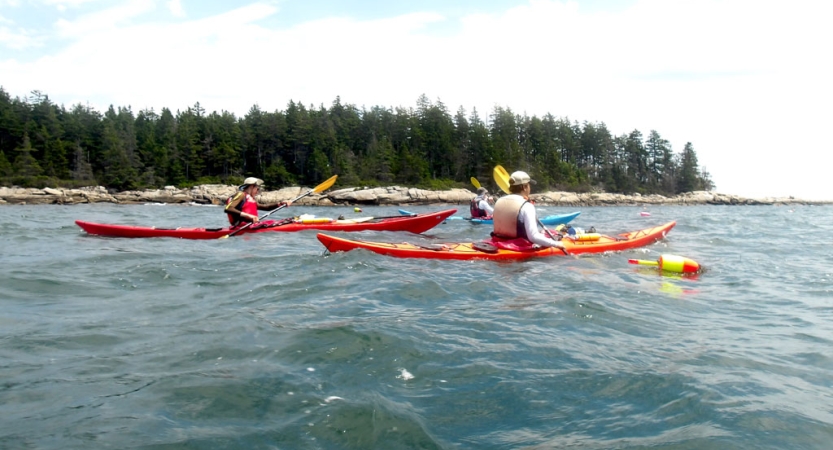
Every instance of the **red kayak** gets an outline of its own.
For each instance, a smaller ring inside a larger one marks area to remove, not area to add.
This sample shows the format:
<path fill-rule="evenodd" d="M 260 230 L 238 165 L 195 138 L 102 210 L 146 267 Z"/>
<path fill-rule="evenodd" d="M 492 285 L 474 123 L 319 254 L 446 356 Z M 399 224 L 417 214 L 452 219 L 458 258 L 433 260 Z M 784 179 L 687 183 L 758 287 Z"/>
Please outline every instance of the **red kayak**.
<path fill-rule="evenodd" d="M 532 248 L 527 241 L 514 239 L 510 241 L 492 239 L 479 242 L 431 244 L 391 243 L 371 242 L 345 239 L 318 233 L 317 238 L 331 252 L 348 251 L 356 249 L 363 249 L 385 255 L 404 258 L 420 258 L 466 260 L 475 259 L 498 260 L 517 260 L 537 257 L 564 256 L 564 252 L 556 248 Z M 589 233 L 574 240 L 567 238 L 562 239 L 567 254 L 572 255 L 618 251 L 647 246 L 665 237 L 677 222 L 673 221 L 656 227 L 610 236 L 593 233 Z"/>
<path fill-rule="evenodd" d="M 411 216 L 370 217 L 340 220 L 336 219 L 316 218 L 307 219 L 292 218 L 276 221 L 266 221 L 261 224 L 247 227 L 233 236 L 238 236 L 251 233 L 272 232 L 292 232 L 312 229 L 319 230 L 350 232 L 348 231 L 406 231 L 414 233 L 422 233 L 438 225 L 457 211 L 456 208 L 432 213 L 419 214 Z M 94 223 L 77 220 L 76 224 L 89 234 L 101 236 L 137 238 L 162 237 L 170 237 L 186 239 L 216 239 L 227 235 L 235 230 L 234 228 L 164 228 Z"/>

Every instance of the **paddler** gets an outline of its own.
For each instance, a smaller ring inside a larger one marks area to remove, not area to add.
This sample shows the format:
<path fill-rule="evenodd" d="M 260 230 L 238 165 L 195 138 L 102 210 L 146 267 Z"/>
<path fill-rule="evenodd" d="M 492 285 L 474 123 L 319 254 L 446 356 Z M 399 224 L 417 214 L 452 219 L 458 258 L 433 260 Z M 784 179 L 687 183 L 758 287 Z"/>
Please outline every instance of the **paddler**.
<path fill-rule="evenodd" d="M 494 209 L 490 203 L 490 199 L 486 188 L 481 187 L 477 189 L 476 197 L 473 198 L 470 205 L 470 211 L 472 218 L 489 218 L 492 216 Z"/>
<path fill-rule="evenodd" d="M 510 239 L 517 238 L 522 238 L 542 247 L 554 247 L 564 249 L 564 245 L 560 242 L 550 238 L 539 230 L 536 210 L 534 205 L 528 200 L 531 192 L 531 185 L 536 183 L 526 172 L 516 171 L 509 176 L 509 195 L 499 198 L 495 205 L 493 215 L 493 224 L 494 230 L 492 234 L 497 237 Z"/>
<path fill-rule="evenodd" d="M 259 223 L 258 210 L 273 210 L 283 205 L 289 206 L 293 203 L 291 201 L 281 202 L 273 204 L 259 204 L 256 199 L 260 189 L 264 183 L 261 179 L 254 177 L 247 177 L 238 189 L 237 193 L 226 201 L 226 205 L 224 211 L 228 216 L 230 224 L 234 227 L 247 223 Z"/>

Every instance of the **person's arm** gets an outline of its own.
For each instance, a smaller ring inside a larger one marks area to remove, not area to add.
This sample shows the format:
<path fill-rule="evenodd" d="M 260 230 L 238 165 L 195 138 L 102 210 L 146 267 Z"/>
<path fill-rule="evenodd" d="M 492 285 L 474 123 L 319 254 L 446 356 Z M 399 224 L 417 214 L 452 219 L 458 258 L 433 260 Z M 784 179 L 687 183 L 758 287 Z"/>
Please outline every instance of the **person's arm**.
<path fill-rule="evenodd" d="M 527 203 L 523 205 L 520 213 L 523 224 L 530 241 L 543 247 L 554 247 L 563 249 L 565 247 L 561 242 L 550 239 L 546 234 L 539 232 L 535 209 L 532 204 Z"/>
<path fill-rule="evenodd" d="M 488 216 L 492 216 L 494 211 L 494 209 L 485 198 L 479 202 L 479 208 L 484 210 L 487 212 Z"/>

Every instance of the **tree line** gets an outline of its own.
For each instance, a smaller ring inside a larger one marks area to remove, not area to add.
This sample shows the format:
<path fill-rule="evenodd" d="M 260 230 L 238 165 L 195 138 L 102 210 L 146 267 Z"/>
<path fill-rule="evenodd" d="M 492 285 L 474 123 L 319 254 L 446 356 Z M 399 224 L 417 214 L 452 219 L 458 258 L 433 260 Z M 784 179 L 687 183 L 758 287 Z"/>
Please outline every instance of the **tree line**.
<path fill-rule="evenodd" d="M 462 106 L 453 115 L 441 101 L 432 102 L 423 94 L 414 108 L 362 107 L 342 103 L 338 96 L 328 108 L 290 101 L 284 111 L 267 112 L 254 105 L 243 118 L 227 111 L 207 113 L 198 103 L 181 111 L 144 109 L 135 114 L 129 106 L 109 107 L 103 114 L 86 105 L 77 104 L 69 109 L 51 102 L 48 96 L 35 90 L 26 98 L 12 97 L 0 86 L 0 185 L 31 187 L 73 187 L 99 185 L 116 190 L 159 188 L 166 185 L 239 184 L 246 175 L 262 178 L 272 189 L 288 185 L 312 186 L 336 173 L 341 186 L 374 186 L 395 184 L 433 189 L 469 186 L 471 176 L 491 185 L 493 166 L 500 164 L 512 170 L 527 170 L 538 182 L 536 190 L 594 191 L 669 195 L 715 188 L 707 171 L 700 168 L 692 143 L 686 143 L 681 153 L 674 153 L 669 142 L 652 129 L 645 138 L 638 129 L 615 137 L 603 123 L 574 122 L 547 114 L 543 117 L 520 115 L 507 108 L 496 106 L 485 121 L 475 109 L 469 114 Z"/>

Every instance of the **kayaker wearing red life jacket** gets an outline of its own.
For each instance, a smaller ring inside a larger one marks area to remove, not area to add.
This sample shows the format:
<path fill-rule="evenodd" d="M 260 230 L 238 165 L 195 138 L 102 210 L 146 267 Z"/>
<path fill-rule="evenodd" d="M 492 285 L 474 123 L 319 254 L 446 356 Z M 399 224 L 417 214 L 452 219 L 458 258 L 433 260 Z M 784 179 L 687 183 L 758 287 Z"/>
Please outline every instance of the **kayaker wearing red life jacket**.
<path fill-rule="evenodd" d="M 516 238 L 521 238 L 543 247 L 550 247 L 565 248 L 562 243 L 548 237 L 538 229 L 537 214 L 534 206 L 529 200 L 531 189 L 530 184 L 536 184 L 525 171 L 516 171 L 510 175 L 509 182 L 510 195 L 502 197 L 495 204 L 493 216 L 494 236 L 511 239 Z"/>
<path fill-rule="evenodd" d="M 250 177 L 245 179 L 238 192 L 227 200 L 224 211 L 228 216 L 230 224 L 234 227 L 250 222 L 259 223 L 258 210 L 273 210 L 284 204 L 291 206 L 291 201 L 277 203 L 275 204 L 258 204 L 255 198 L 264 182 L 260 178 Z"/>
<path fill-rule="evenodd" d="M 471 200 L 470 211 L 472 218 L 488 218 L 492 216 L 494 210 L 489 201 L 488 192 L 485 187 L 478 188 L 476 197 Z"/>

